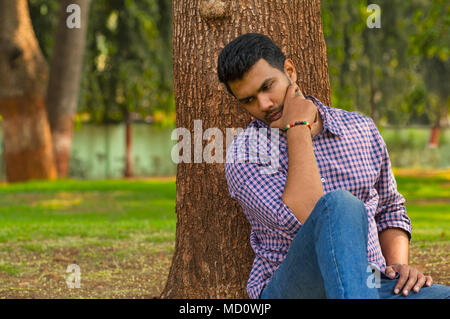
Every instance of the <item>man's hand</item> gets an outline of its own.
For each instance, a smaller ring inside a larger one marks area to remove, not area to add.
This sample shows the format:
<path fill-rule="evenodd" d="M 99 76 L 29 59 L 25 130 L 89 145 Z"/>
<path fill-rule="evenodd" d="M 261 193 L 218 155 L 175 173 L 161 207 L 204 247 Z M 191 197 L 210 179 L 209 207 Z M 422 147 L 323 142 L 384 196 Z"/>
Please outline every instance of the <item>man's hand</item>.
<path fill-rule="evenodd" d="M 394 293 L 397 294 L 402 290 L 403 294 L 407 296 L 412 288 L 415 293 L 419 292 L 425 283 L 427 287 L 432 285 L 432 280 L 431 276 L 426 276 L 421 272 L 415 268 L 409 265 L 405 264 L 394 264 L 386 267 L 385 272 L 387 276 L 393 279 L 396 275 L 397 272 L 400 275 L 396 285 L 394 288 Z"/>
<path fill-rule="evenodd" d="M 318 109 L 311 100 L 305 99 L 303 95 L 298 86 L 294 82 L 288 86 L 286 94 L 284 100 L 284 105 L 281 117 L 277 120 L 270 123 L 270 128 L 279 128 L 281 129 L 292 123 L 296 121 L 306 121 L 313 125 L 317 121 L 318 115 Z"/>

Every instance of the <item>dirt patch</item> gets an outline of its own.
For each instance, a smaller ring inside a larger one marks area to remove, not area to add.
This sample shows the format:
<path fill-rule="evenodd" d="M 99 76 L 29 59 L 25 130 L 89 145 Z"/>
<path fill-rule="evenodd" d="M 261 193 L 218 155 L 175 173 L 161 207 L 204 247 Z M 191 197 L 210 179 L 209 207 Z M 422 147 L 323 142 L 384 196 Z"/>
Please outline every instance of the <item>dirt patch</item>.
<path fill-rule="evenodd" d="M 173 248 L 170 243 L 153 243 L 130 241 L 120 241 L 108 246 L 96 245 L 90 245 L 82 247 L 58 247 L 48 248 L 41 251 L 32 251 L 24 249 L 19 246 L 15 247 L 3 248 L 0 252 L 0 259 L 19 271 L 8 273 L 0 270 L 0 298 L 96 298 L 154 298 L 159 297 L 167 278 L 171 261 Z M 450 285 L 450 265 L 449 260 L 450 244 L 446 242 L 435 243 L 419 242 L 412 244 L 410 251 L 410 260 L 412 264 L 423 272 L 432 276 L 435 283 Z M 69 288 L 66 281 L 70 273 L 65 273 L 69 264 L 79 264 L 81 275 L 80 288 Z"/>
<path fill-rule="evenodd" d="M 13 265 L 20 265 L 20 273 L 16 273 L 0 271 L 0 298 L 93 298 L 154 298 L 159 296 L 164 286 L 167 277 L 172 255 L 166 244 L 121 242 L 109 247 L 95 246 L 88 246 L 80 248 L 68 247 L 63 247 L 48 249 L 42 252 L 16 250 L 17 254 L 11 254 L 9 258 L 0 253 L 3 262 Z M 73 276 L 68 285 L 67 281 L 72 273 L 66 273 L 70 264 L 78 264 L 80 271 L 80 288 L 69 288 L 70 283 L 74 285 L 76 283 Z"/>
<path fill-rule="evenodd" d="M 414 266 L 425 274 L 432 276 L 433 282 L 445 285 L 450 286 L 450 242 L 432 243 L 424 242 L 417 245 L 411 245 L 410 252 L 410 264 Z"/>

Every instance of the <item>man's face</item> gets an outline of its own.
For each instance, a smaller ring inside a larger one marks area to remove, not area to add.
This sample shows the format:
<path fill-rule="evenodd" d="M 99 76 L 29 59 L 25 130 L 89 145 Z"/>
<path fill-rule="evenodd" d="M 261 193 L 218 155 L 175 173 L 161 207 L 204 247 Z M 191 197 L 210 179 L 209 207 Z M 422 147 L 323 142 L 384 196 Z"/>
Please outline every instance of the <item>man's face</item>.
<path fill-rule="evenodd" d="M 264 59 L 260 59 L 249 70 L 242 79 L 228 82 L 228 84 L 235 97 L 239 100 L 242 106 L 253 116 L 269 125 L 273 121 L 277 120 L 282 115 L 283 103 L 287 89 L 292 80 L 294 83 L 296 80 L 295 70 L 291 61 L 289 59 L 285 64 L 285 73 L 273 67 Z"/>

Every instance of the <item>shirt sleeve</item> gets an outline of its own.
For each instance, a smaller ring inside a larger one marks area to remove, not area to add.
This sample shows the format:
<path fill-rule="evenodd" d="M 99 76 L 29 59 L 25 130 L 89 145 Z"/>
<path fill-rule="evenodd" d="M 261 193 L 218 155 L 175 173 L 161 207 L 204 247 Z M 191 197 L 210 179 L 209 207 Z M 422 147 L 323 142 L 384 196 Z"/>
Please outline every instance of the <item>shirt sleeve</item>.
<path fill-rule="evenodd" d="M 286 179 L 285 175 L 280 168 L 269 173 L 265 165 L 254 163 L 227 163 L 225 168 L 228 185 L 231 196 L 237 200 L 251 219 L 255 219 L 258 223 L 268 227 L 282 230 L 289 233 L 296 232 L 302 225 L 295 216 L 292 211 L 282 200 Z"/>
<path fill-rule="evenodd" d="M 375 138 L 376 147 L 381 150 L 381 166 L 379 176 L 375 186 L 379 196 L 379 201 L 377 210 L 375 216 L 378 232 L 382 231 L 389 228 L 399 228 L 405 231 L 411 240 L 411 221 L 406 212 L 405 199 L 398 191 L 396 181 L 392 171 L 391 164 L 387 148 L 385 142 L 382 137 L 373 120 L 370 120 L 370 125 L 372 133 Z"/>

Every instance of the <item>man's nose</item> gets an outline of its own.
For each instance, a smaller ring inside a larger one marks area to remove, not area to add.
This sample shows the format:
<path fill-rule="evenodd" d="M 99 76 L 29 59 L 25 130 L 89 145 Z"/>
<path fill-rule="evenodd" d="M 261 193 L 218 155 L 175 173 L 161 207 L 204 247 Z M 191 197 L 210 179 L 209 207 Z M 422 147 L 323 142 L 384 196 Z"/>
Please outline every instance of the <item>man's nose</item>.
<path fill-rule="evenodd" d="M 257 97 L 260 110 L 266 112 L 270 110 L 274 105 L 274 104 L 268 95 L 264 94 L 259 94 L 258 97 Z"/>

